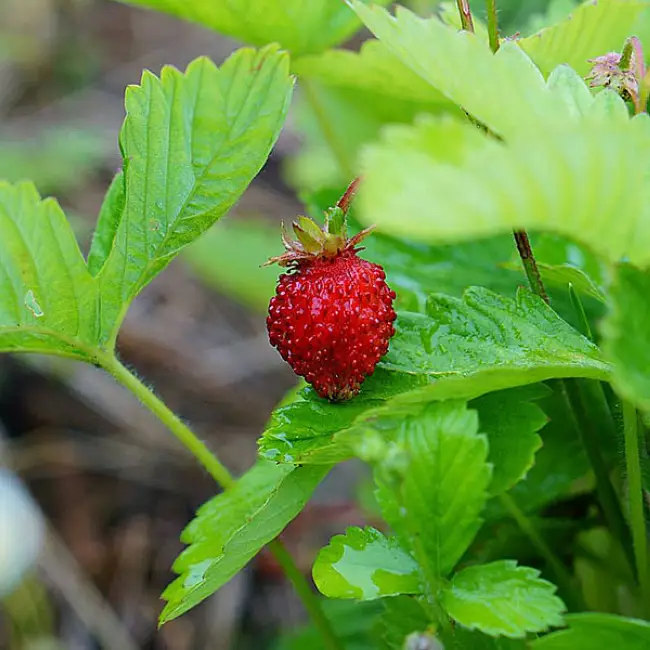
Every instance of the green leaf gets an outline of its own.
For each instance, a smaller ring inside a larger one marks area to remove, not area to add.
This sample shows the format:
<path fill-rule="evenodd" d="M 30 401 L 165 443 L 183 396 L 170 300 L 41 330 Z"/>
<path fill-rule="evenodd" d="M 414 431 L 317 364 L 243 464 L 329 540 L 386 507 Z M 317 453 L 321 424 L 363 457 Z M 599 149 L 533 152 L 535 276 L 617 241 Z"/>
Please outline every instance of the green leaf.
<path fill-rule="evenodd" d="M 596 284 L 583 270 L 569 264 L 553 265 L 537 261 L 537 265 L 544 283 L 546 287 L 553 286 L 562 288 L 566 288 L 570 285 L 579 293 L 594 299 L 600 302 L 605 303 L 607 299 L 603 289 Z M 516 270 L 521 269 L 521 261 L 503 264 L 505 268 Z"/>
<path fill-rule="evenodd" d="M 314 582 L 322 594 L 331 598 L 351 598 L 359 600 L 371 600 L 383 597 L 404 594 L 418 594 L 421 590 L 418 566 L 414 559 L 403 549 L 396 538 L 387 537 L 373 528 L 348 528 L 345 534 L 333 537 L 328 545 L 321 550 L 313 567 Z"/>
<path fill-rule="evenodd" d="M 189 545 L 176 560 L 172 569 L 180 576 L 166 588 L 162 596 L 167 603 L 160 616 L 161 624 L 173 619 L 188 611 L 221 587 L 249 562 L 265 544 L 274 539 L 302 509 L 316 487 L 329 471 L 330 467 L 297 468 L 261 460 L 238 480 L 235 486 L 204 504 L 182 534 L 181 540 Z"/>
<path fill-rule="evenodd" d="M 121 133 L 126 195 L 123 212 L 119 218 L 107 215 L 100 222 L 90 259 L 106 260 L 98 273 L 105 301 L 102 316 L 103 337 L 111 341 L 130 301 L 185 246 L 197 238 L 235 203 L 264 163 L 280 131 L 291 95 L 292 82 L 288 73 L 288 56 L 270 47 L 260 51 L 245 49 L 237 51 L 218 70 L 209 60 L 202 58 L 191 63 L 184 75 L 172 67 L 164 68 L 160 79 L 145 71 L 140 86 L 131 86 L 126 93 L 126 119 Z M 106 257 L 107 241 L 112 241 L 110 252 Z M 114 207 L 109 201 L 107 211 Z"/>
<path fill-rule="evenodd" d="M 380 41 L 372 39 L 364 42 L 359 52 L 343 49 L 329 50 L 317 55 L 301 57 L 293 63 L 292 70 L 302 79 L 314 80 L 328 86 L 367 91 L 403 101 L 410 101 L 421 104 L 444 104 L 447 109 L 457 112 L 454 105 L 443 95 L 402 62 Z"/>
<path fill-rule="evenodd" d="M 425 632 L 434 625 L 417 598 L 408 596 L 399 596 L 391 598 L 387 598 L 380 602 L 385 606 L 378 628 L 383 641 L 390 650 L 403 650 L 405 638 L 415 632 Z"/>
<path fill-rule="evenodd" d="M 325 616 L 329 621 L 338 638 L 347 650 L 377 650 L 375 628 L 382 610 L 381 601 L 367 601 L 363 602 L 329 599 L 322 599 L 321 607 Z M 328 650 L 321 634 L 312 624 L 296 632 L 291 632 L 282 638 L 279 644 L 273 646 L 273 650 Z"/>
<path fill-rule="evenodd" d="M 70 226 L 58 204 L 52 199 L 42 200 L 32 184 L 23 182 L 14 186 L 0 181 L 0 352 L 39 352 L 56 354 L 91 362 L 95 360 L 99 328 L 100 303 L 97 287 L 89 273 Z"/>
<path fill-rule="evenodd" d="M 467 409 L 465 402 L 447 401 L 426 406 L 419 413 L 403 418 L 397 436 L 398 456 L 386 456 L 376 467 L 377 498 L 384 517 L 396 533 L 401 543 L 416 557 L 432 587 L 437 580 L 450 572 L 471 543 L 481 524 L 480 514 L 487 498 L 487 491 L 491 478 L 491 466 L 487 463 L 488 445 L 486 437 L 479 433 L 477 412 Z"/>
<path fill-rule="evenodd" d="M 531 401 L 546 396 L 547 391 L 541 384 L 532 386 L 487 394 L 471 402 L 471 407 L 479 412 L 480 430 L 488 435 L 489 443 L 489 461 L 493 467 L 492 481 L 489 489 L 490 495 L 496 495 L 507 490 L 524 477 L 535 463 L 535 454 L 542 445 L 542 440 L 537 432 L 547 423 L 547 418 L 542 409 Z"/>
<path fill-rule="evenodd" d="M 592 650 L 596 648 L 608 648 L 626 650 L 646 650 L 650 645 L 650 623 L 641 620 L 621 617 L 610 614 L 588 613 L 567 615 L 566 619 L 569 629 L 556 632 L 531 642 L 531 647 L 535 650 Z"/>
<path fill-rule="evenodd" d="M 647 0 L 599 0 L 599 2 L 585 2 L 580 6 L 565 20 L 517 42 L 546 76 L 559 64 L 568 64 L 583 77 L 588 73 L 590 66 L 587 60 L 611 51 L 621 51 L 626 38 L 636 33 L 642 15 L 650 6 Z"/>
<path fill-rule="evenodd" d="M 328 0 L 282 0 L 230 0 L 224 1 L 190 0 L 120 0 L 129 4 L 152 8 L 202 25 L 250 44 L 259 46 L 277 42 L 284 48 L 291 51 L 294 55 L 319 52 L 334 46 L 346 40 L 361 26 L 354 14 L 343 2 Z M 386 4 L 388 0 L 375 0 L 381 4 Z"/>
<path fill-rule="evenodd" d="M 113 246 L 113 242 L 125 205 L 126 194 L 125 179 L 123 171 L 119 171 L 113 179 L 108 189 L 101 206 L 87 261 L 88 270 L 94 277 L 99 273 L 110 253 Z"/>
<path fill-rule="evenodd" d="M 650 411 L 650 304 L 648 300 L 650 293 L 650 271 L 642 271 L 628 264 L 622 264 L 616 267 L 614 281 L 611 288 L 611 310 L 602 328 L 604 351 L 614 364 L 614 383 L 621 395 L 646 411 Z"/>
<path fill-rule="evenodd" d="M 528 646 L 523 640 L 504 637 L 492 637 L 475 630 L 470 630 L 461 626 L 455 626 L 451 634 L 442 633 L 441 638 L 444 643 L 445 650 L 526 650 Z"/>
<path fill-rule="evenodd" d="M 289 179 L 294 186 L 311 190 L 340 185 L 344 188 L 349 182 L 349 172 L 341 167 L 357 167 L 357 159 L 361 146 L 376 139 L 382 127 L 389 123 L 410 123 L 418 113 L 438 113 L 443 108 L 440 103 L 414 101 L 407 96 L 403 98 L 368 88 L 328 84 L 316 79 L 303 78 L 300 83 L 295 105 L 291 107 L 296 127 L 303 140 L 302 148 L 287 161 L 286 167 Z M 446 106 L 453 107 L 447 102 Z"/>
<path fill-rule="evenodd" d="M 641 266 L 650 265 L 650 204 L 643 200 L 649 180 L 644 154 L 650 145 L 650 118 L 640 116 L 625 122 L 603 122 L 600 127 L 585 124 L 566 132 L 541 130 L 505 144 L 484 137 L 472 126 L 451 121 L 419 120 L 414 127 L 394 126 L 385 130 L 382 142 L 368 149 L 365 158 L 365 180 L 359 198 L 362 221 L 375 223 L 386 233 L 432 243 L 451 243 L 522 228 L 557 232 L 584 244 L 610 263 L 624 257 Z"/>
<path fill-rule="evenodd" d="M 548 86 L 538 68 L 515 42 L 504 42 L 496 54 L 492 53 L 487 42 L 476 35 L 461 31 L 445 25 L 435 18 L 424 19 L 399 6 L 394 17 L 380 7 L 368 7 L 357 0 L 352 0 L 352 6 L 366 25 L 386 46 L 395 56 L 454 103 L 460 106 L 495 133 L 508 138 L 516 134 L 533 132 L 542 127 L 552 127 L 579 120 L 581 116 L 567 100 L 567 90 L 563 84 L 555 90 L 550 82 Z M 588 98 L 592 101 L 588 89 L 578 78 Z"/>
<path fill-rule="evenodd" d="M 595 345 L 568 325 L 538 297 L 523 288 L 518 291 L 515 300 L 497 294 L 481 287 L 470 287 L 461 299 L 435 294 L 430 297 L 426 314 L 400 314 L 398 318 L 398 330 L 389 352 L 381 365 L 388 370 L 433 376 L 454 375 L 467 375 L 489 367 L 499 368 L 505 365 L 512 371 L 524 370 L 530 383 L 549 379 L 549 371 L 553 377 L 582 376 L 594 378 L 606 378 L 609 370 Z M 497 385 L 491 389 L 503 388 Z"/>
<path fill-rule="evenodd" d="M 457 573 L 442 593 L 442 604 L 452 618 L 466 627 L 479 630 L 490 635 L 522 638 L 529 632 L 541 632 L 553 626 L 563 625 L 562 614 L 566 609 L 562 601 L 555 595 L 556 587 L 539 577 L 539 571 L 525 567 L 518 567 L 514 561 L 503 560 L 484 565 L 471 566 Z"/>
<path fill-rule="evenodd" d="M 543 442 L 541 449 L 536 453 L 534 465 L 523 480 L 516 484 L 510 493 L 522 510 L 527 513 L 535 512 L 561 498 L 569 495 L 573 486 L 586 475 L 590 468 L 583 446 L 578 436 L 573 415 L 566 401 L 562 397 L 558 387 L 554 385 L 554 393 L 541 399 L 539 404 L 549 421 L 539 433 Z M 489 505 L 486 515 L 490 518 L 506 515 L 499 501 L 494 499 Z"/>
<path fill-rule="evenodd" d="M 310 389 L 303 391 L 299 400 L 274 412 L 259 444 L 261 454 L 270 459 L 296 463 L 332 463 L 349 458 L 360 434 L 368 429 L 384 426 L 389 430 L 395 414 L 427 402 L 454 398 L 473 399 L 490 392 L 543 381 L 556 377 L 586 377 L 608 380 L 610 370 L 596 346 L 565 323 L 540 299 L 523 289 L 518 291 L 516 301 L 477 287 L 468 290 L 462 300 L 445 296 L 431 296 L 427 314 L 400 313 L 396 324 L 397 332 L 391 343 L 390 351 L 373 377 L 366 381 L 359 396 L 347 403 L 333 405 L 316 397 Z"/>

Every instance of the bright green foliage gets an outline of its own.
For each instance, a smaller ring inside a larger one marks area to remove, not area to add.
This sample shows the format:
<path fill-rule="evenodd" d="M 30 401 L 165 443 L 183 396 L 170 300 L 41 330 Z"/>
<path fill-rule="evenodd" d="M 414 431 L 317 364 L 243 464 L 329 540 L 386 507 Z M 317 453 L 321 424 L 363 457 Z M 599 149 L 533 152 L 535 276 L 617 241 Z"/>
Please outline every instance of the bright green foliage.
<path fill-rule="evenodd" d="M 0 352 L 46 352 L 93 362 L 99 334 L 100 301 L 96 283 L 89 274 L 71 228 L 58 204 L 52 199 L 42 200 L 31 183 L 14 184 L 0 183 Z"/>
<path fill-rule="evenodd" d="M 404 8 L 397 7 L 394 18 L 381 7 L 369 7 L 354 1 L 353 6 L 366 25 L 386 46 L 395 55 L 420 76 L 496 134 L 509 138 L 517 134 L 532 133 L 541 127 L 562 129 L 586 117 L 567 100 L 579 93 L 583 95 L 583 108 L 588 108 L 594 101 L 585 85 L 576 74 L 561 73 L 562 80 L 559 85 L 553 75 L 547 84 L 539 69 L 515 42 L 505 42 L 496 55 L 492 54 L 486 41 L 476 35 L 458 31 L 441 23 L 437 18 L 422 19 Z M 624 108 L 623 101 L 615 102 Z"/>
<path fill-rule="evenodd" d="M 196 517 L 182 533 L 181 540 L 189 545 L 174 562 L 173 570 L 180 576 L 167 587 L 162 596 L 167 602 L 159 621 L 164 623 L 181 615 L 215 592 L 249 562 L 263 546 L 276 537 L 302 509 L 316 487 L 328 472 L 330 467 L 297 468 L 286 465 L 278 465 L 261 460 L 240 479 L 235 486 L 201 506 Z"/>
<path fill-rule="evenodd" d="M 359 21 L 345 4 L 336 0 L 281 0 L 183 0 L 120 0 L 126 3 L 156 9 L 199 24 L 253 45 L 263 45 L 276 42 L 295 55 L 320 52 L 344 41 L 360 27 Z M 388 0 L 376 0 L 380 4 L 386 4 Z"/>
<path fill-rule="evenodd" d="M 386 454 L 376 465 L 377 499 L 385 520 L 390 524 L 404 547 L 409 549 L 422 567 L 426 578 L 433 584 L 451 571 L 472 541 L 481 524 L 480 514 L 486 499 L 491 476 L 491 467 L 487 462 L 488 445 L 486 437 L 480 433 L 477 412 L 467 409 L 465 402 L 447 401 L 430 405 L 416 415 L 403 418 L 397 434 L 397 451 Z"/>
<path fill-rule="evenodd" d="M 611 290 L 612 297 L 610 313 L 603 326 L 604 346 L 606 352 L 614 364 L 614 382 L 621 394 L 643 409 L 650 411 L 650 271 L 641 271 L 628 264 L 621 264 L 616 268 L 614 281 Z"/>
<path fill-rule="evenodd" d="M 421 592 L 418 565 L 410 555 L 403 550 L 397 539 L 386 536 L 372 528 L 348 528 L 345 534 L 333 537 L 328 545 L 321 550 L 313 566 L 314 581 L 320 592 L 326 596 L 334 598 L 353 598 L 359 600 L 369 600 L 402 594 L 415 594 Z"/>
<path fill-rule="evenodd" d="M 547 230 L 571 237 L 586 245 L 612 263 L 625 256 L 638 265 L 650 265 L 650 204 L 642 199 L 649 184 L 644 152 L 650 145 L 650 119 L 641 117 L 630 121 L 610 121 L 598 128 L 584 125 L 566 133 L 537 131 L 522 138 L 515 138 L 507 145 L 484 137 L 473 126 L 448 120 L 422 119 L 413 127 L 398 126 L 386 130 L 381 143 L 369 149 L 366 159 L 366 178 L 361 195 L 362 219 L 378 224 L 386 232 L 433 243 L 448 243 L 521 228 Z"/>
<path fill-rule="evenodd" d="M 471 566 L 457 573 L 443 591 L 442 600 L 443 605 L 452 618 L 466 627 L 479 630 L 494 636 L 523 637 L 529 632 L 540 632 L 554 626 L 562 626 L 565 606 L 555 594 L 556 587 L 539 577 L 539 570 L 517 566 L 515 562 L 506 560 L 484 565 Z"/>
<path fill-rule="evenodd" d="M 567 615 L 566 620 L 570 629 L 556 632 L 541 638 L 531 643 L 531 647 L 535 650 L 593 650 L 597 648 L 608 648 L 624 650 L 646 650 L 650 645 L 650 623 L 641 620 L 614 616 L 610 614 L 586 613 Z"/>
<path fill-rule="evenodd" d="M 130 301 L 182 248 L 200 235 L 235 203 L 265 161 L 283 123 L 291 93 L 292 83 L 288 73 L 288 57 L 271 47 L 258 52 L 248 49 L 239 50 L 218 69 L 207 59 L 194 60 L 184 75 L 170 67 L 164 68 L 160 79 L 145 71 L 141 85 L 128 88 L 126 98 L 127 116 L 120 136 L 124 159 L 125 195 L 123 213 L 117 219 L 111 209 L 103 209 L 90 257 L 99 279 L 105 301 L 102 311 L 102 335 L 112 339 Z"/>
<path fill-rule="evenodd" d="M 588 59 L 613 51 L 621 51 L 625 39 L 634 33 L 640 36 L 636 28 L 643 13 L 650 8 L 650 3 L 646 0 L 600 0 L 596 2 L 585 2 L 572 13 L 570 17 L 533 35 L 518 41 L 519 45 L 530 57 L 540 69 L 544 75 L 548 75 L 558 65 L 567 63 L 582 76 L 587 74 L 590 66 Z"/>
<path fill-rule="evenodd" d="M 488 459 L 493 465 L 493 473 L 489 491 L 492 496 L 507 490 L 524 477 L 534 463 L 535 454 L 542 445 L 542 441 L 537 432 L 547 423 L 547 417 L 539 407 L 531 401 L 542 397 L 548 393 L 541 384 L 532 386 L 487 394 L 471 402 L 471 407 L 479 412 L 480 429 L 488 435 L 489 443 L 489 454 Z"/>
<path fill-rule="evenodd" d="M 379 371 L 364 384 L 360 395 L 349 403 L 333 405 L 316 397 L 310 389 L 305 389 L 296 401 L 275 411 L 259 443 L 262 455 L 270 459 L 296 463 L 329 463 L 349 458 L 356 440 L 369 426 L 389 428 L 394 414 L 426 402 L 453 398 L 472 399 L 493 391 L 534 383 L 556 377 L 586 377 L 604 379 L 609 378 L 609 368 L 594 345 L 564 322 L 542 301 L 525 290 L 518 291 L 516 301 L 480 288 L 470 288 L 462 300 L 445 296 L 431 296 L 427 314 L 401 313 L 397 322 L 397 333 Z M 522 474 L 528 465 L 526 460 L 516 473 Z M 534 433 L 537 424 L 533 422 L 529 425 Z"/>
<path fill-rule="evenodd" d="M 376 93 L 403 101 L 407 100 L 425 105 L 430 104 L 443 104 L 446 109 L 454 110 L 453 105 L 448 99 L 407 66 L 380 41 L 372 40 L 365 41 L 359 52 L 340 49 L 327 51 L 318 55 L 301 57 L 293 63 L 292 70 L 302 79 L 315 80 L 329 86 L 349 88 Z"/>

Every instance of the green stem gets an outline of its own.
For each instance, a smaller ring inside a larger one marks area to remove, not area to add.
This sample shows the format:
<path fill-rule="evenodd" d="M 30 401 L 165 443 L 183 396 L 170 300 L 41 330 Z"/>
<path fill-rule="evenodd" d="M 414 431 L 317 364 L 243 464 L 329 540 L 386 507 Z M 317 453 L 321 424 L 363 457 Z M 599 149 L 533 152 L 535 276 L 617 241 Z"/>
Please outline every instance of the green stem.
<path fill-rule="evenodd" d="M 333 155 L 336 160 L 341 171 L 346 178 L 351 178 L 355 176 L 354 167 L 344 143 L 338 135 L 312 84 L 312 82 L 302 78 L 299 82 L 305 98 L 314 114 L 322 132 L 324 138 Z"/>
<path fill-rule="evenodd" d="M 143 383 L 113 356 L 99 358 L 100 365 L 120 383 L 138 398 L 175 436 L 181 443 L 198 461 L 224 490 L 232 488 L 237 483 L 228 470 L 198 437 Z M 343 650 L 329 622 L 323 613 L 318 600 L 298 567 L 282 542 L 277 539 L 270 542 L 268 546 L 294 588 L 311 618 L 314 625 L 321 635 L 327 650 Z"/>
<path fill-rule="evenodd" d="M 574 426 L 577 431 L 594 472 L 596 483 L 596 489 L 602 510 L 611 532 L 619 542 L 633 572 L 635 562 L 629 532 L 618 498 L 611 482 L 608 470 L 600 451 L 593 427 L 576 382 L 572 381 L 559 381 L 560 390 L 566 402 Z"/>
<path fill-rule="evenodd" d="M 502 504 L 511 516 L 539 554 L 546 562 L 553 574 L 556 583 L 563 595 L 569 608 L 574 611 L 579 611 L 587 609 L 583 597 L 575 587 L 567 567 L 559 560 L 538 531 L 531 520 L 519 507 L 513 497 L 506 493 L 502 493 L 499 498 Z"/>
<path fill-rule="evenodd" d="M 311 618 L 313 624 L 320 634 L 324 647 L 328 650 L 344 650 L 335 634 L 329 621 L 325 616 L 319 602 L 301 571 L 297 567 L 293 559 L 282 542 L 277 539 L 268 544 L 269 548 L 287 576 L 292 583 L 294 588 Z"/>
<path fill-rule="evenodd" d="M 629 515 L 632 533 L 637 576 L 641 590 L 645 608 L 650 608 L 650 583 L 648 579 L 648 565 L 646 528 L 639 449 L 637 413 L 634 406 L 625 400 L 622 405 L 624 426 L 625 448 L 629 501 Z"/>
<path fill-rule="evenodd" d="M 121 384 L 137 397 L 174 435 L 181 443 L 199 462 L 223 489 L 229 489 L 236 483 L 227 469 L 199 438 L 144 384 L 114 357 L 109 357 L 100 361 L 103 368 L 108 372 Z"/>
<path fill-rule="evenodd" d="M 498 21 L 496 0 L 486 0 L 486 2 L 489 43 L 491 49 L 494 54 L 499 50 L 499 38 Z"/>

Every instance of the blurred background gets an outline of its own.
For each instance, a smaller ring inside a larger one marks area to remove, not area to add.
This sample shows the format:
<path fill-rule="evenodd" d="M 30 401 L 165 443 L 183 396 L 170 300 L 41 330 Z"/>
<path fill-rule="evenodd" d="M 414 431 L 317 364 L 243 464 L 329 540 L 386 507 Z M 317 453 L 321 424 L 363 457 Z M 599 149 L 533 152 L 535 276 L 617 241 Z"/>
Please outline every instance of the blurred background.
<path fill-rule="evenodd" d="M 156 630 L 160 593 L 172 578 L 170 567 L 182 547 L 177 537 L 198 506 L 214 493 L 214 484 L 152 416 L 102 372 L 90 367 L 50 358 L 2 355 L 0 359 L 0 650 L 108 649 L 112 650 L 295 647 L 317 648 L 306 636 L 290 639 L 305 615 L 272 559 L 263 553 L 219 592 L 189 614 Z M 303 211 L 298 191 L 341 187 L 345 183 L 299 90 L 291 116 L 267 165 L 232 212 L 160 275 L 133 304 L 119 337 L 119 354 L 205 439 L 234 473 L 241 473 L 254 462 L 257 439 L 272 408 L 296 380 L 267 341 L 263 315 L 278 272 L 258 265 L 280 250 L 278 222 Z M 144 67 L 158 73 L 164 63 L 183 68 L 196 56 L 205 55 L 220 63 L 238 44 L 221 36 L 165 16 L 102 0 L 0 0 L 0 179 L 33 179 L 41 193 L 59 198 L 85 251 L 103 195 L 121 162 L 117 146 L 125 85 L 138 82 Z M 317 549 L 348 524 L 363 522 L 364 474 L 358 466 L 344 465 L 324 483 L 309 506 L 283 536 L 307 575 Z M 406 112 L 353 89 L 318 88 L 335 115 L 352 155 L 385 124 Z M 572 0 L 501 0 L 503 34 L 531 31 L 570 12 Z M 412 0 L 409 6 L 424 14 L 435 9 L 436 1 Z M 358 48 L 367 34 L 361 32 L 347 47 Z"/>

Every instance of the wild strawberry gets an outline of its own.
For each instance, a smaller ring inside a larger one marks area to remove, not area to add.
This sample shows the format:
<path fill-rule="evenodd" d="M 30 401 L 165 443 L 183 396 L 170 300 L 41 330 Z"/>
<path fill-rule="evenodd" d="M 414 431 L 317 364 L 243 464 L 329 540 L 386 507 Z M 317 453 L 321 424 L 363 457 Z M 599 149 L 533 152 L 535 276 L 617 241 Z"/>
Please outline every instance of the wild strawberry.
<path fill-rule="evenodd" d="M 287 253 L 268 261 L 289 267 L 289 272 L 280 276 L 275 296 L 271 299 L 267 324 L 270 342 L 298 375 L 303 376 L 321 396 L 332 401 L 346 400 L 358 393 L 361 384 L 374 370 L 379 360 L 388 350 L 389 340 L 395 332 L 393 325 L 396 315 L 392 305 L 395 295 L 386 284 L 384 271 L 381 266 L 359 258 L 357 244 L 370 233 L 370 228 L 349 239 L 346 235 L 346 212 L 356 187 L 356 180 L 335 208 L 327 211 L 325 227 L 321 229 L 310 219 L 301 216 L 292 224 L 298 241 L 289 241 L 283 231 L 283 240 Z"/>

